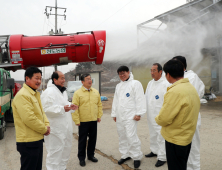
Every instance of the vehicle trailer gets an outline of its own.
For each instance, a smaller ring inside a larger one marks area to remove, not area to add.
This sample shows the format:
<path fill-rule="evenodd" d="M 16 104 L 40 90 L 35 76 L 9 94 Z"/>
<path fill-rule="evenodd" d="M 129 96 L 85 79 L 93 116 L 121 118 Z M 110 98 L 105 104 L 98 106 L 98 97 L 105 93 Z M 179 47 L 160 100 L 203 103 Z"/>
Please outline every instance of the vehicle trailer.
<path fill-rule="evenodd" d="M 12 103 L 13 95 L 14 83 L 14 79 L 12 79 L 9 72 L 4 69 L 1 69 L 0 67 L 0 72 L 1 76 L 0 81 L 1 86 L 0 87 L 0 140 L 4 138 L 4 133 L 6 130 L 6 122 L 9 121 L 13 121 L 13 117 L 11 103 Z"/>

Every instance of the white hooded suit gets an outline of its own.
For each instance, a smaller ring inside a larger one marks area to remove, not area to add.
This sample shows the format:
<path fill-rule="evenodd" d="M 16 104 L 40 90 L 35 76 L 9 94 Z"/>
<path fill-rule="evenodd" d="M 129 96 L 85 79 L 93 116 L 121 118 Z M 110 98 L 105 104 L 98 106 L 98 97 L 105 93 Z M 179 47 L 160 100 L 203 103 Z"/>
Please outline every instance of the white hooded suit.
<path fill-rule="evenodd" d="M 165 74 L 162 74 L 161 78 L 158 81 L 152 80 L 148 83 L 145 95 L 146 99 L 147 113 L 147 117 L 149 130 L 150 138 L 150 150 L 155 154 L 157 154 L 157 159 L 162 161 L 166 161 L 165 141 L 160 132 L 162 127 L 157 124 L 155 120 L 155 118 L 159 113 L 160 109 L 161 110 L 164 100 L 164 95 L 167 91 L 167 87 L 171 85 L 170 84 L 167 80 L 166 81 Z"/>
<path fill-rule="evenodd" d="M 199 112 L 199 114 L 196 129 L 195 133 L 192 140 L 191 148 L 188 160 L 187 166 L 187 170 L 200 170 L 200 136 L 199 132 L 201 124 L 201 116 Z M 196 73 L 195 73 L 191 70 L 184 72 L 184 78 L 188 78 L 190 82 L 195 88 L 196 89 L 198 94 L 201 100 L 202 96 L 203 97 L 205 90 L 205 86 L 204 84 L 197 75 Z"/>
<path fill-rule="evenodd" d="M 122 155 L 121 158 L 124 159 L 128 157 L 130 157 L 134 160 L 141 160 L 143 156 L 143 154 L 141 151 L 141 143 L 137 135 L 137 121 L 133 120 L 134 116 L 137 115 L 142 116 L 146 111 L 146 105 L 144 93 L 143 88 L 140 82 L 136 80 L 133 79 L 133 76 L 131 72 L 130 74 L 130 78 L 126 81 L 122 81 L 116 86 L 115 93 L 113 101 L 111 117 L 116 117 L 117 133 L 118 131 L 119 139 L 119 150 Z"/>
<path fill-rule="evenodd" d="M 47 170 L 65 170 L 70 156 L 72 144 L 73 134 L 72 117 L 70 113 L 74 111 L 72 110 L 68 112 L 65 112 L 64 107 L 65 105 L 69 105 L 71 104 L 68 100 L 67 94 L 65 90 L 62 94 L 61 91 L 53 84 L 52 83 L 51 79 L 47 85 L 47 89 L 41 94 L 41 99 L 43 108 L 48 119 L 50 123 L 50 127 L 51 131 L 50 135 L 44 137 L 46 149 L 48 154 L 47 153 L 46 164 Z"/>

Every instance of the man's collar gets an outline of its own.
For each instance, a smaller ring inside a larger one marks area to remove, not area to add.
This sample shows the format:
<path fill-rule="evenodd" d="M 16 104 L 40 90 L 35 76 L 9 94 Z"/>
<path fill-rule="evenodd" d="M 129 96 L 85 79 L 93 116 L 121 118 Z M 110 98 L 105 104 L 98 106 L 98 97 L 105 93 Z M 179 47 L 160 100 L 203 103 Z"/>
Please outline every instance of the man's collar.
<path fill-rule="evenodd" d="M 67 88 L 54 84 L 61 92 L 62 94 L 66 89 Z"/>
<path fill-rule="evenodd" d="M 23 85 L 24 89 L 25 87 L 31 94 L 35 95 L 34 94 L 38 91 L 34 89 L 29 86 L 25 83 Z"/>
<path fill-rule="evenodd" d="M 153 82 L 158 82 L 162 77 L 162 76 L 157 80 L 153 79 L 155 81 Z"/>
<path fill-rule="evenodd" d="M 130 75 L 129 78 L 124 81 L 128 81 L 130 79 Z"/>
<path fill-rule="evenodd" d="M 177 85 L 182 83 L 186 83 L 189 82 L 188 78 L 183 78 L 175 82 L 170 86 L 167 88 L 167 91 Z"/>
<path fill-rule="evenodd" d="M 85 88 L 87 87 L 82 86 L 82 90 L 85 91 L 89 91 L 90 90 L 91 92 L 92 88 L 90 86 L 90 89 Z"/>
<path fill-rule="evenodd" d="M 36 92 L 36 89 L 33 89 L 33 88 L 29 86 L 32 90 Z M 27 86 L 28 86 L 28 85 L 27 84 Z"/>

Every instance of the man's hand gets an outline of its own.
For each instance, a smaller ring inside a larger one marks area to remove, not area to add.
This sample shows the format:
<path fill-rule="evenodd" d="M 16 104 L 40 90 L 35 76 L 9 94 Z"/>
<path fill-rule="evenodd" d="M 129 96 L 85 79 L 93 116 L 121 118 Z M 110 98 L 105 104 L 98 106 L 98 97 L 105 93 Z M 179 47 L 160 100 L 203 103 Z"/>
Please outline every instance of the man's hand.
<path fill-rule="evenodd" d="M 76 126 L 80 126 L 80 124 L 76 124 Z"/>
<path fill-rule="evenodd" d="M 113 119 L 116 123 L 116 117 L 113 117 Z"/>
<path fill-rule="evenodd" d="M 139 116 L 135 115 L 134 118 L 134 120 L 139 121 L 141 117 L 142 116 Z"/>
<path fill-rule="evenodd" d="M 50 128 L 51 127 L 47 126 L 47 130 L 45 134 L 43 135 L 48 136 L 50 133 Z"/>
<path fill-rule="evenodd" d="M 101 118 L 97 118 L 97 122 L 101 122 Z"/>
<path fill-rule="evenodd" d="M 64 108 L 65 112 L 67 112 L 71 110 L 71 106 L 70 108 L 69 105 L 65 105 Z"/>
<path fill-rule="evenodd" d="M 71 110 L 77 110 L 78 108 L 78 106 L 73 104 L 70 105 Z"/>

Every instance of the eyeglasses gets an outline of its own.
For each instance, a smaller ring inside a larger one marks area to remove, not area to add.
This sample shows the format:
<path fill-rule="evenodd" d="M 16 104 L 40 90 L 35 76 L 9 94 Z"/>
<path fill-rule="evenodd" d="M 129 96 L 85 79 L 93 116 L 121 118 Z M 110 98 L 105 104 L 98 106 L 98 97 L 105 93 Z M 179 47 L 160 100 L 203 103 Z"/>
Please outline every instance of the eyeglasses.
<path fill-rule="evenodd" d="M 157 70 L 150 70 L 151 73 L 153 73 L 157 72 Z"/>
<path fill-rule="evenodd" d="M 91 81 L 93 79 L 89 78 L 84 79 L 87 81 Z"/>
<path fill-rule="evenodd" d="M 125 72 L 117 74 L 120 76 L 122 76 L 126 74 L 126 72 Z"/>

